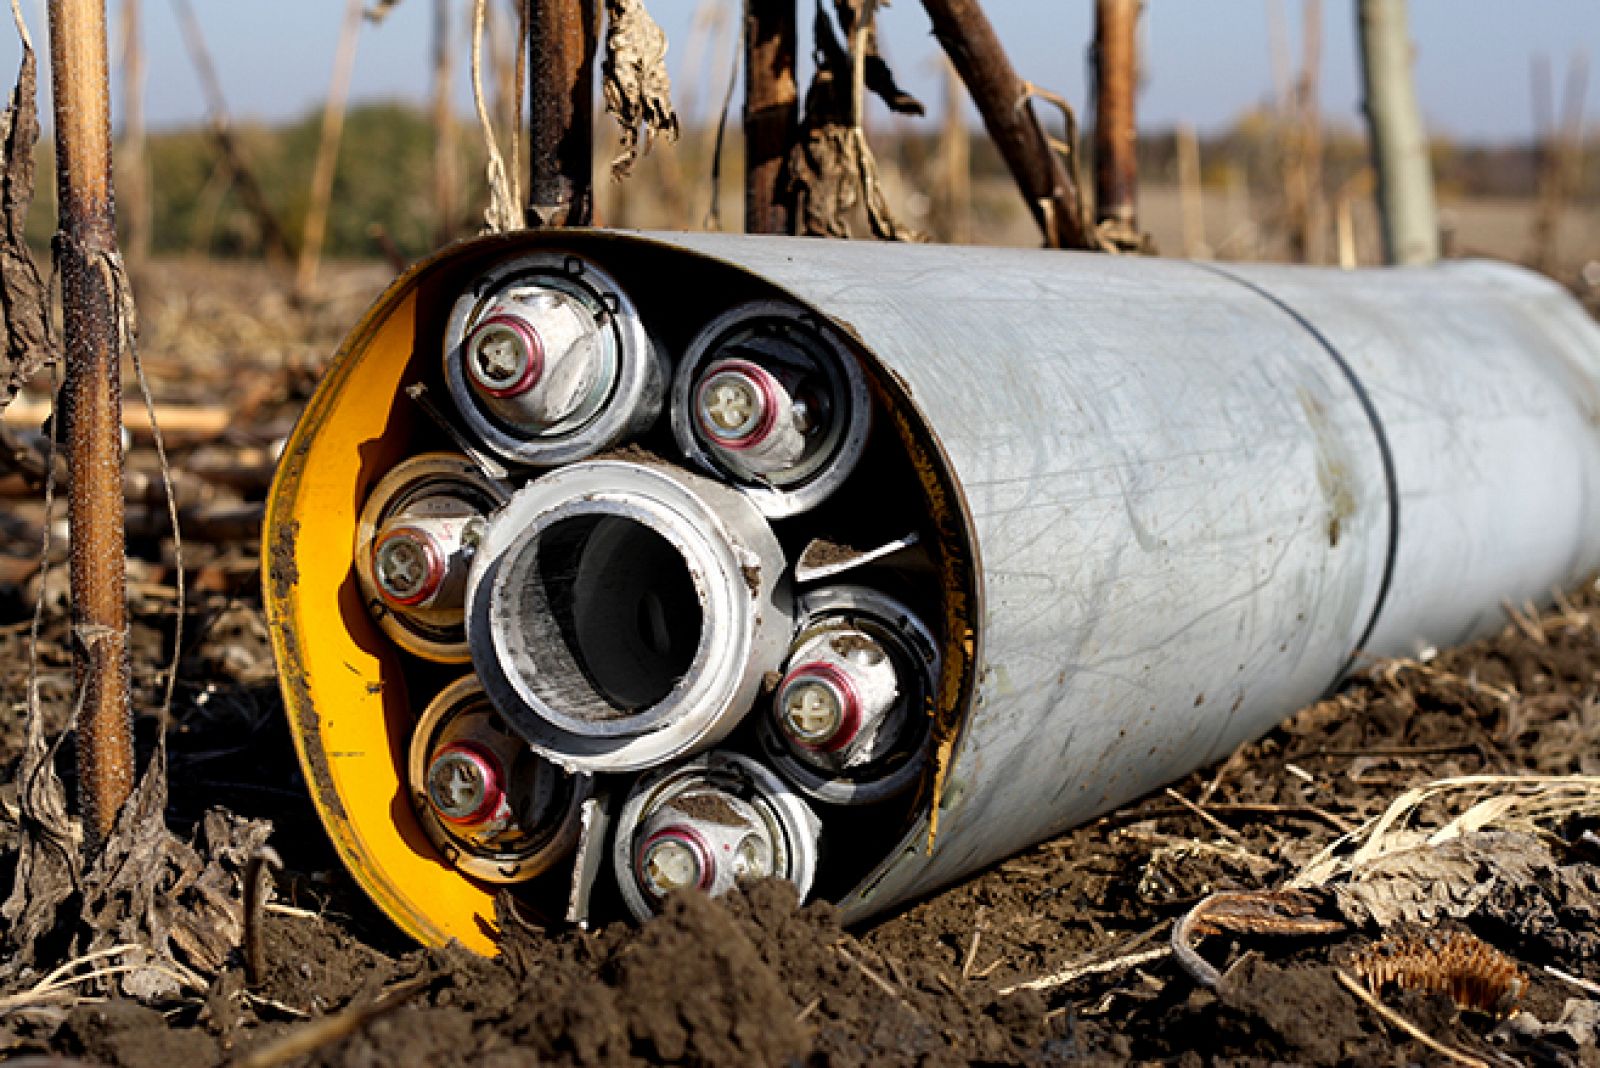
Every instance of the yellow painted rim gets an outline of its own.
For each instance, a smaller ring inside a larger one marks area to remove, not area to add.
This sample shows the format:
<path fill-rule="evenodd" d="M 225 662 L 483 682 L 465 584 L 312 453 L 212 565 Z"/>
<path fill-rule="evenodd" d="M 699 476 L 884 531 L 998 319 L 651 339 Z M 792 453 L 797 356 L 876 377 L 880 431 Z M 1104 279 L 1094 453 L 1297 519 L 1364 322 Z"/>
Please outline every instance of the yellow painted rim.
<path fill-rule="evenodd" d="M 293 739 L 317 809 L 336 850 L 356 881 L 403 931 L 427 945 L 457 940 L 479 953 L 494 954 L 494 889 L 470 879 L 448 864 L 428 840 L 411 807 L 405 762 L 414 715 L 398 653 L 369 616 L 358 585 L 352 550 L 365 497 L 385 472 L 406 455 L 420 414 L 403 389 L 439 362 L 439 326 L 421 319 L 428 295 L 496 254 L 504 243 L 495 239 L 456 246 L 411 269 L 380 298 L 339 351 L 288 441 L 269 497 L 263 539 L 263 582 L 267 616 Z"/>

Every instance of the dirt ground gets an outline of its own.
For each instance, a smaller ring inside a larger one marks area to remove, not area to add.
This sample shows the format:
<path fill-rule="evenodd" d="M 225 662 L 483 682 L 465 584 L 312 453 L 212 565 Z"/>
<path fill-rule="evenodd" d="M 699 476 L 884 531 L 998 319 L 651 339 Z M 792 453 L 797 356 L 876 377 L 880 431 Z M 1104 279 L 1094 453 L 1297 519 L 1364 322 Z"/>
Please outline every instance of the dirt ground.
<path fill-rule="evenodd" d="M 408 945 L 344 875 L 312 811 L 281 714 L 254 574 L 256 545 L 222 520 L 260 507 L 273 447 L 314 382 L 317 363 L 378 283 L 370 271 L 336 275 L 343 297 L 323 309 L 260 308 L 248 273 L 164 271 L 142 294 L 151 374 L 164 401 L 232 399 L 227 429 L 177 441 L 172 460 L 203 523 L 183 555 L 189 590 L 175 703 L 169 716 L 140 715 L 137 737 L 146 752 L 164 730 L 171 757 L 169 824 L 187 838 L 213 807 L 272 822 L 284 867 L 264 917 L 264 970 L 251 985 L 237 954 L 213 977 L 153 1000 L 113 996 L 92 981 L 53 987 L 39 974 L 0 990 L 0 1061 L 47 1056 L 123 1066 L 636 1064 L 765 1065 L 1173 1063 L 1600 1065 L 1600 782 L 1572 777 L 1600 775 L 1600 584 L 1569 591 L 1546 613 L 1508 605 L 1506 628 L 1492 639 L 1417 660 L 1381 662 L 1230 759 L 866 928 L 845 930 L 828 904 L 798 905 L 784 884 L 758 884 L 722 902 L 679 896 L 655 922 L 588 932 L 532 930 L 507 915 L 503 959 Z M 12 754 L 20 747 L 42 507 L 33 488 L 0 478 L 0 897 L 9 889 L 17 858 Z M 175 560 L 154 535 L 132 541 L 135 680 L 140 709 L 157 709 L 176 631 Z M 71 679 L 60 569 L 41 583 L 46 612 L 36 671 L 48 720 L 57 727 L 68 717 Z M 1392 826 L 1370 825 L 1415 787 L 1467 777 L 1415 796 Z M 152 470 L 147 443 L 136 434 L 133 468 Z"/>

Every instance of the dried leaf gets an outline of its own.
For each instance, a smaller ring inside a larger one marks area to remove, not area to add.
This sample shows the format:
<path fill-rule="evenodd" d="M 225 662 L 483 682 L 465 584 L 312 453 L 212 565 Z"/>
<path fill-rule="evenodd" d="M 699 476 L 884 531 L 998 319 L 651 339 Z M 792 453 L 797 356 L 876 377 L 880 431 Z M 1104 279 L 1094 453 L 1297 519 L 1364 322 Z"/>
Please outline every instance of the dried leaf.
<path fill-rule="evenodd" d="M 805 114 L 797 142 L 786 163 L 784 186 L 793 204 L 796 233 L 835 237 L 850 237 L 848 217 L 858 204 L 864 207 L 874 236 L 884 240 L 919 241 L 923 236 L 895 220 L 883 194 L 875 160 L 862 129 L 853 122 L 858 110 L 854 97 L 852 57 L 839 40 L 822 2 L 818 0 L 814 23 L 816 73 L 806 95 Z M 897 89 L 885 66 L 877 86 L 871 84 L 876 35 L 869 21 L 864 32 L 855 36 L 867 51 L 867 87 L 879 92 L 892 107 L 907 108 L 906 99 L 920 111 L 920 105 Z M 872 19 L 877 5 L 861 0 L 835 0 L 841 24 L 850 31 L 860 18 Z"/>
<path fill-rule="evenodd" d="M 1343 922 L 1316 916 L 1321 901 L 1316 896 L 1298 890 L 1259 890 L 1214 893 L 1195 909 L 1194 929 L 1201 934 L 1228 931 L 1242 934 L 1298 936 L 1335 933 L 1344 929 Z"/>
<path fill-rule="evenodd" d="M 1402 922 L 1425 926 L 1443 918 L 1462 919 L 1478 911 L 1502 885 L 1536 885 L 1554 872 L 1557 866 L 1548 848 L 1535 836 L 1517 832 L 1477 832 L 1433 846 L 1425 844 L 1389 852 L 1355 870 L 1348 882 L 1332 887 L 1339 909 L 1351 923 L 1386 928 Z"/>
<path fill-rule="evenodd" d="M 1518 931 L 1527 944 L 1541 947 L 1541 952 L 1552 957 L 1592 961 L 1600 958 L 1600 870 L 1591 864 L 1578 862 L 1540 873 L 1537 881 L 1529 883 L 1500 880 L 1480 911 L 1482 915 L 1496 923 Z"/>
<path fill-rule="evenodd" d="M 119 817 L 116 829 L 84 878 L 82 918 L 85 953 L 121 944 L 146 946 L 153 964 L 174 964 L 212 976 L 243 939 L 243 872 L 249 856 L 265 844 L 273 829 L 270 823 L 240 818 L 216 811 L 209 812 L 193 845 L 177 838 L 165 827 L 166 774 L 165 753 L 158 750 Z M 174 993 L 178 987 L 171 968 L 136 969 L 122 977 L 121 988 L 125 994 L 148 997 Z"/>
<path fill-rule="evenodd" d="M 804 130 L 800 141 L 792 151 L 787 162 L 788 186 L 795 203 L 796 232 L 805 235 L 847 238 L 851 235 L 847 218 L 858 202 L 859 194 L 847 128 L 830 125 L 819 125 Z"/>
<path fill-rule="evenodd" d="M 20 775 L 21 844 L 15 886 L 0 912 L 6 923 L 0 934 L 0 985 L 6 985 L 52 962 L 39 959 L 40 946 L 51 945 L 75 955 L 134 945 L 142 951 L 123 960 L 132 967 L 116 979 L 118 990 L 131 997 L 163 997 L 177 993 L 182 975 L 215 976 L 243 939 L 243 874 L 249 857 L 265 844 L 272 831 L 271 823 L 240 818 L 220 811 L 209 812 L 194 843 L 180 841 L 165 827 L 166 767 L 164 752 L 158 750 L 121 813 L 112 834 L 86 871 L 82 868 L 80 837 L 66 815 L 66 799 L 35 718 L 31 717 Z"/>
<path fill-rule="evenodd" d="M 822 0 L 817 0 L 813 24 L 814 58 L 820 73 L 823 68 L 836 75 L 844 83 L 848 83 L 848 52 L 842 43 L 824 9 Z M 840 16 L 840 24 L 847 35 L 853 27 L 857 6 L 847 6 L 841 11 L 842 0 L 836 0 L 836 11 Z"/>
<path fill-rule="evenodd" d="M 401 0 L 376 0 L 363 11 L 365 19 L 375 24 L 380 24 L 399 4 Z"/>
<path fill-rule="evenodd" d="M 668 48 L 667 37 L 645 8 L 642 0 L 607 0 L 608 23 L 606 55 L 603 66 L 604 96 L 607 111 L 616 119 L 622 131 L 621 150 L 611 165 L 613 178 L 620 180 L 630 172 L 642 149 L 648 153 L 652 136 L 658 134 L 675 141 L 679 135 L 679 120 L 671 102 L 671 85 L 665 61 Z"/>
<path fill-rule="evenodd" d="M 474 102 L 482 129 L 487 156 L 486 169 L 489 203 L 484 212 L 484 234 L 504 233 L 520 228 L 524 223 L 520 194 L 513 175 L 508 171 L 496 137 L 484 94 L 482 72 L 482 46 L 487 18 L 488 0 L 476 0 L 471 39 L 471 79 Z"/>
<path fill-rule="evenodd" d="M 865 88 L 879 97 L 889 108 L 897 113 L 920 116 L 926 113 L 924 107 L 915 97 L 898 85 L 892 72 L 879 50 L 876 29 L 877 10 L 888 5 L 887 0 L 834 0 L 835 16 L 846 39 L 853 36 L 862 18 L 866 18 L 864 68 Z M 842 54 L 847 50 L 840 48 L 830 29 L 827 34 L 833 49 Z M 824 48 L 823 42 L 819 40 L 819 50 Z"/>
<path fill-rule="evenodd" d="M 6 107 L 0 114 L 0 316 L 4 323 L 5 341 L 0 353 L 0 411 L 5 408 L 22 384 L 51 360 L 47 288 L 25 239 L 26 222 L 33 196 L 35 177 L 34 148 L 39 136 L 37 109 L 37 60 L 29 38 L 19 20 L 18 27 L 23 47 L 17 82 Z"/>
<path fill-rule="evenodd" d="M 59 915 L 61 905 L 77 892 L 81 878 L 80 833 L 68 815 L 65 789 L 54 768 L 54 747 L 45 741 L 40 711 L 35 704 L 29 711 L 24 744 L 18 767 L 19 800 L 18 838 L 20 842 L 13 888 L 0 909 L 0 918 L 6 922 L 0 936 L 0 980 L 10 980 L 41 963 L 36 958 L 36 946 L 55 931 L 64 918 Z"/>
<path fill-rule="evenodd" d="M 1600 1003 L 1581 999 L 1568 999 L 1565 1003 L 1560 1016 L 1554 1024 L 1543 1025 L 1542 1032 L 1545 1037 L 1559 1037 L 1575 1048 L 1591 1047 L 1600 1042 Z"/>
<path fill-rule="evenodd" d="M 878 5 L 878 0 L 834 0 L 834 13 L 843 31 L 847 35 L 853 31 L 862 17 L 870 17 Z"/>
<path fill-rule="evenodd" d="M 869 37 L 870 50 L 865 62 L 865 87 L 881 98 L 889 108 L 897 113 L 918 116 L 925 115 L 925 109 L 921 102 L 898 85 L 891 70 L 876 50 L 876 35 L 874 31 Z"/>

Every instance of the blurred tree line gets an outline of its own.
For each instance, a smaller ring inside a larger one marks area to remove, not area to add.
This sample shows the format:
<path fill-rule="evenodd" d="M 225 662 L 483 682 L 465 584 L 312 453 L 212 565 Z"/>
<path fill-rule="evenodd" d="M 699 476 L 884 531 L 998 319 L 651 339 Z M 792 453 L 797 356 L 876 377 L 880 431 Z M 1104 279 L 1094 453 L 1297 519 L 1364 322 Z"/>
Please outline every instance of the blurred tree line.
<path fill-rule="evenodd" d="M 430 191 L 434 134 L 428 115 L 418 108 L 399 103 L 371 103 L 350 108 L 340 150 L 326 241 L 326 254 L 336 258 L 369 258 L 377 254 L 374 232 L 377 227 L 408 257 L 417 257 L 432 249 L 434 228 Z M 147 148 L 151 174 L 152 248 L 159 255 L 258 256 L 264 248 L 260 220 L 247 206 L 205 126 L 150 133 Z M 240 122 L 232 134 L 281 229 L 288 235 L 300 234 L 308 207 L 311 173 L 320 135 L 321 107 L 290 124 L 274 127 Z M 451 227 L 463 235 L 477 231 L 486 182 L 481 148 L 465 138 L 461 216 Z M 55 221 L 53 162 L 47 137 L 41 141 L 39 189 L 29 222 L 29 238 L 38 246 L 47 248 Z"/>
<path fill-rule="evenodd" d="M 382 232 L 406 258 L 417 258 L 433 248 L 431 184 L 434 131 L 425 110 L 402 103 L 371 103 L 351 107 L 341 147 L 326 246 L 329 257 L 370 259 L 379 253 L 375 233 Z M 152 177 L 153 251 L 160 255 L 258 256 L 264 247 L 260 223 L 240 195 L 206 128 L 200 127 L 150 133 L 148 148 Z M 285 234 L 300 234 L 322 119 L 320 107 L 283 126 L 238 124 L 233 135 Z M 682 205 L 687 196 L 701 201 L 710 170 L 711 131 L 690 130 L 679 145 L 660 144 L 631 182 L 631 208 L 615 211 L 614 224 L 643 227 L 703 226 L 704 209 Z M 1538 192 L 1540 153 L 1534 144 L 1472 145 L 1435 137 L 1432 149 L 1440 196 L 1531 198 Z M 1282 123 L 1269 111 L 1252 111 L 1223 131 L 1201 137 L 1202 181 L 1206 186 L 1242 185 L 1254 195 L 1272 195 L 1281 184 Z M 938 130 L 897 124 L 872 132 L 881 159 L 894 162 L 912 188 L 929 188 L 938 154 Z M 463 189 L 457 199 L 463 213 L 447 229 L 462 236 L 477 232 L 486 198 L 483 153 L 473 125 L 461 123 Z M 1323 184 L 1334 189 L 1368 165 L 1366 142 L 1358 128 L 1327 127 Z M 1150 183 L 1174 182 L 1177 174 L 1176 137 L 1168 130 L 1141 134 L 1140 171 Z M 41 143 L 39 192 L 30 221 L 30 239 L 47 248 L 56 216 L 47 137 Z M 972 180 L 1009 185 L 1004 164 L 981 130 L 971 132 Z M 1600 201 L 1600 141 L 1587 142 L 1576 199 Z M 737 123 L 731 125 L 724 177 L 740 173 Z M 998 199 L 999 209 L 1022 211 L 1011 194 Z M 981 237 L 984 212 L 975 217 Z M 737 214 L 723 224 L 737 229 Z"/>
<path fill-rule="evenodd" d="M 1538 194 L 1542 152 L 1536 143 L 1475 144 L 1458 142 L 1446 135 L 1434 134 L 1429 140 L 1436 187 L 1441 197 L 1530 198 Z M 1206 185 L 1224 184 L 1230 173 L 1241 172 L 1253 189 L 1276 185 L 1283 141 L 1282 120 L 1269 109 L 1246 112 L 1226 130 L 1200 139 L 1201 156 L 1205 163 L 1203 178 Z M 1337 188 L 1371 163 L 1365 132 L 1360 127 L 1329 124 L 1323 129 L 1324 177 L 1327 188 Z M 1155 181 L 1175 181 L 1177 172 L 1176 138 L 1172 130 L 1140 134 L 1140 173 Z M 1585 145 L 1581 184 L 1571 195 L 1580 199 L 1600 197 L 1600 141 L 1592 139 Z"/>

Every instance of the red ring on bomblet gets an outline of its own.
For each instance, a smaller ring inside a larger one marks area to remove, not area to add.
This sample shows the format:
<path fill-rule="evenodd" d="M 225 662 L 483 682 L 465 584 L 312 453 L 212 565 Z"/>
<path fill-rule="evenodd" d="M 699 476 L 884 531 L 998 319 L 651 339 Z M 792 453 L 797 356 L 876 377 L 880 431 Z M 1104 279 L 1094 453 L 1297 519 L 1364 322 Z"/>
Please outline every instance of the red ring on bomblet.
<path fill-rule="evenodd" d="M 635 870 L 637 878 L 648 892 L 655 896 L 656 890 L 649 885 L 644 876 L 644 869 L 646 857 L 651 847 L 658 842 L 666 840 L 676 841 L 686 846 L 695 854 L 700 875 L 696 888 L 702 891 L 709 891 L 715 880 L 714 861 L 708 842 L 691 826 L 671 825 L 650 835 L 640 846 L 635 855 Z"/>
<path fill-rule="evenodd" d="M 374 542 L 372 550 L 372 564 L 375 584 L 383 600 L 402 607 L 414 607 L 437 593 L 445 578 L 447 567 L 443 551 L 436 538 L 426 530 L 412 526 L 399 526 L 385 533 Z M 387 589 L 381 578 L 381 566 L 379 556 L 381 549 L 393 539 L 406 535 L 415 543 L 422 546 L 426 560 L 426 576 L 416 593 L 402 597 Z"/>
<path fill-rule="evenodd" d="M 499 761 L 483 747 L 468 741 L 462 741 L 445 746 L 436 752 L 429 765 L 430 778 L 433 768 L 445 754 L 462 754 L 478 768 L 483 781 L 483 798 L 478 807 L 468 814 L 461 816 L 452 816 L 442 811 L 434 800 L 431 788 L 428 792 L 429 801 L 436 815 L 448 823 L 459 826 L 469 826 L 483 823 L 500 807 L 505 797 L 502 781 L 503 777 Z"/>
<path fill-rule="evenodd" d="M 544 353 L 542 340 L 536 330 L 520 316 L 503 313 L 487 317 L 475 327 L 467 341 L 468 372 L 474 383 L 485 393 L 497 399 L 518 396 L 532 389 L 541 378 L 544 367 Z M 497 325 L 507 327 L 521 338 L 526 348 L 528 358 L 522 373 L 516 381 L 504 387 L 496 387 L 486 383 L 475 368 L 472 351 L 475 339 L 487 328 Z"/>
<path fill-rule="evenodd" d="M 781 385 L 771 373 L 759 365 L 747 360 L 731 359 L 715 363 L 707 368 L 696 391 L 696 420 L 703 433 L 715 447 L 738 451 L 757 446 L 770 435 L 777 422 Z M 714 377 L 731 372 L 739 373 L 755 385 L 762 398 L 762 415 L 756 426 L 741 436 L 729 438 L 720 435 L 708 424 L 705 405 L 705 394 Z"/>
<path fill-rule="evenodd" d="M 781 699 L 784 692 L 801 676 L 820 678 L 834 686 L 842 698 L 840 723 L 833 735 L 823 742 L 810 742 L 796 737 L 786 729 L 784 733 L 797 745 L 811 751 L 833 753 L 849 744 L 859 732 L 861 723 L 861 701 L 852 679 L 836 665 L 825 661 L 811 661 L 792 668 L 779 683 L 778 692 L 780 704 L 780 726 L 784 725 L 781 709 Z"/>

